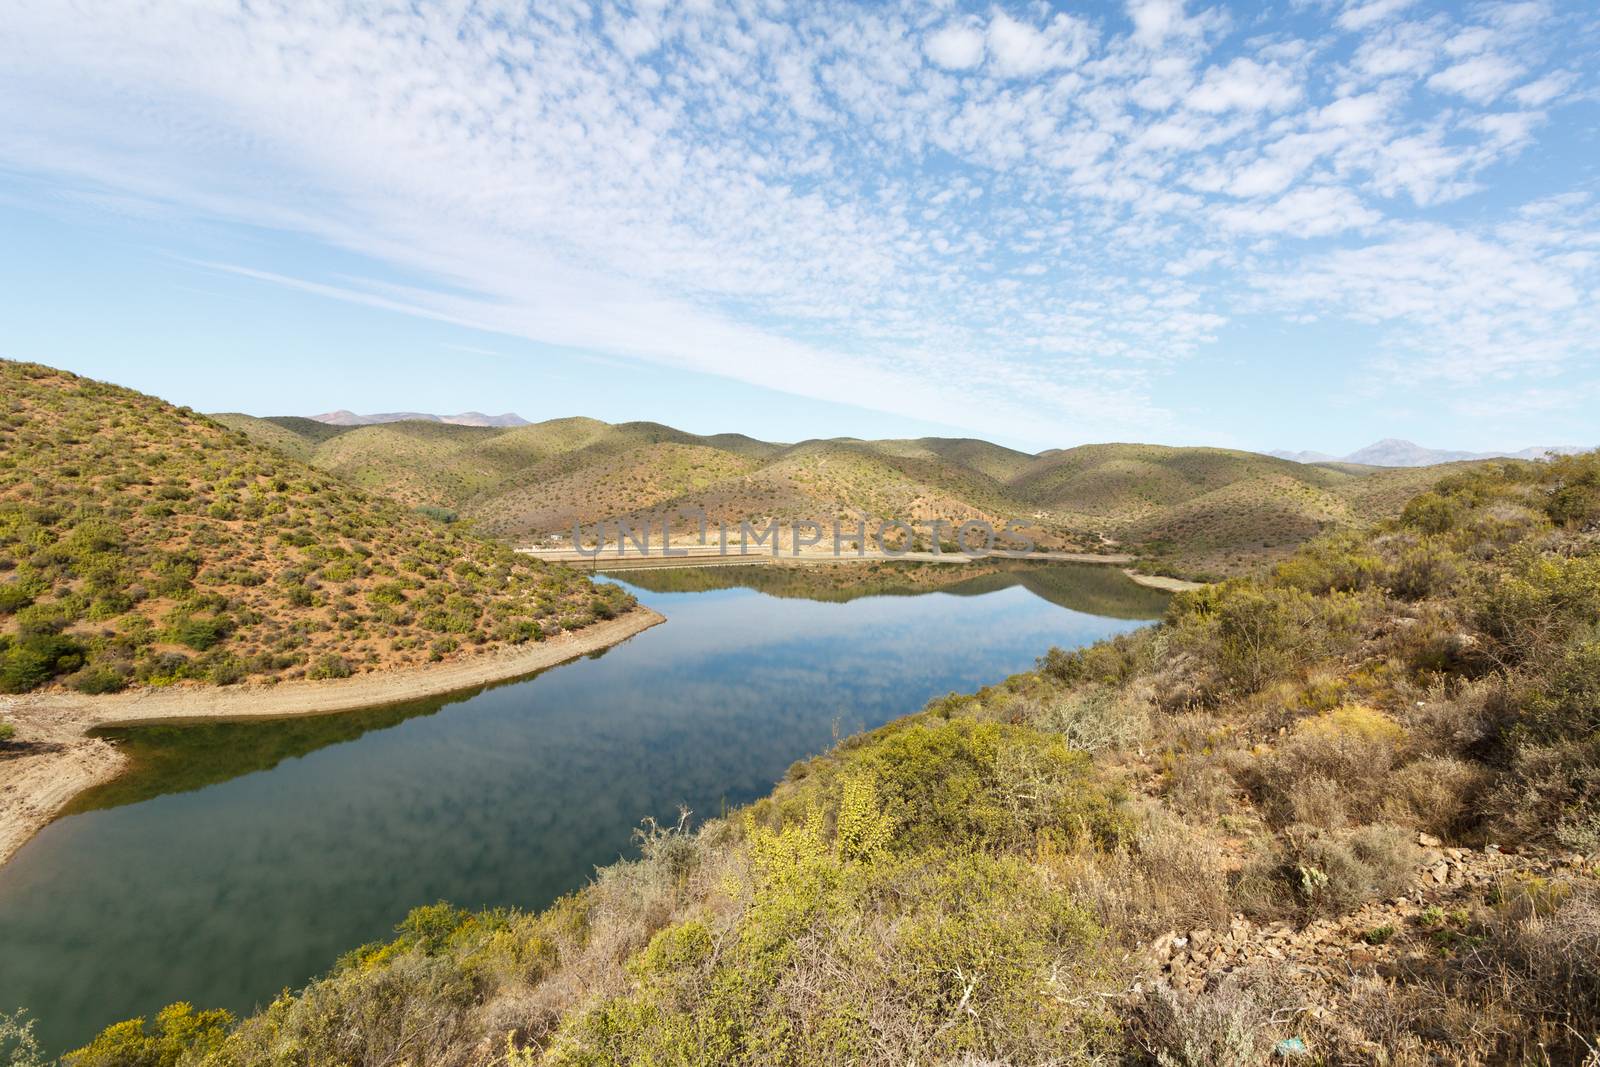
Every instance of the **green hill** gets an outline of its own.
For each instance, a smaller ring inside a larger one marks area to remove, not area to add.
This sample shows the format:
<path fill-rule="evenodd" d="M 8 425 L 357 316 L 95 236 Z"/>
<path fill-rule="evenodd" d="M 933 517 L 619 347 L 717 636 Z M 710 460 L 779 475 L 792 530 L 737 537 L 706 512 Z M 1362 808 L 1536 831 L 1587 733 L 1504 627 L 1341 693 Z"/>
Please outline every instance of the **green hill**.
<path fill-rule="evenodd" d="M 16 692 L 56 683 L 93 693 L 135 686 L 341 676 L 369 669 L 464 655 L 577 627 L 627 606 L 617 588 L 593 586 L 577 573 L 532 562 L 495 542 L 464 535 L 290 457 L 299 449 L 327 456 L 385 455 L 406 446 L 424 474 L 419 496 L 453 467 L 438 461 L 445 447 L 410 424 L 375 443 L 366 430 L 324 434 L 314 427 L 235 416 L 215 420 L 138 393 L 33 364 L 0 361 L 0 691 Z M 394 486 L 353 461 L 350 480 Z"/>
<path fill-rule="evenodd" d="M 974 439 L 813 440 L 781 445 L 732 434 L 698 436 L 655 423 L 609 424 L 591 419 L 561 419 L 503 431 L 415 421 L 345 429 L 299 420 L 224 417 L 261 443 L 306 460 L 362 488 L 411 504 L 449 509 L 493 535 L 512 540 L 569 532 L 574 524 L 645 516 L 676 508 L 702 508 L 713 522 L 855 519 L 863 512 L 874 518 L 984 520 L 999 527 L 1012 518 L 1032 522 L 1042 545 L 1093 550 L 1113 544 L 1138 552 L 1147 568 L 1194 576 L 1240 573 L 1282 557 L 1322 530 L 1360 527 L 1393 514 L 1435 473 L 1429 468 L 1375 469 L 1352 464 L 1305 464 L 1227 449 L 1107 444 L 1028 454 Z"/>

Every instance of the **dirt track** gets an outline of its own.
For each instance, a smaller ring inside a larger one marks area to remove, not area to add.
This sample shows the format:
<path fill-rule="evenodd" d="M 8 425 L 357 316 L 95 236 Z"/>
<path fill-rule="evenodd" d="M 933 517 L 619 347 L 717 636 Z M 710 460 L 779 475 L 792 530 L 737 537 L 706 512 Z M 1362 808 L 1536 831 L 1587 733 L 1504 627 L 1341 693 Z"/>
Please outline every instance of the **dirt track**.
<path fill-rule="evenodd" d="M 273 686 L 148 689 L 99 697 L 54 693 L 0 699 L 0 716 L 16 725 L 16 739 L 0 756 L 0 863 L 4 863 L 78 792 L 117 776 L 125 760 L 109 742 L 85 736 L 97 726 L 207 719 L 275 718 L 327 714 L 430 697 L 526 675 L 616 644 L 665 619 L 642 605 L 617 618 L 542 642 L 436 665 L 372 673 L 338 681 L 292 681 Z"/>

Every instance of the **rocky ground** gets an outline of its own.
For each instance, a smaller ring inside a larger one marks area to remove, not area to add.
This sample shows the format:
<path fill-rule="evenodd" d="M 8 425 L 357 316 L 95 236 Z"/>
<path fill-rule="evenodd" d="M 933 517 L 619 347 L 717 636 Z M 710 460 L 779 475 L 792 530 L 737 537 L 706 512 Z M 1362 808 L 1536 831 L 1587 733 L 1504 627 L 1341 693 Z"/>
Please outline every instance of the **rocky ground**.
<path fill-rule="evenodd" d="M 1254 922 L 1236 913 L 1226 928 L 1171 930 L 1154 939 L 1146 948 L 1146 978 L 1133 991 L 1141 997 L 1156 992 L 1190 998 L 1214 993 L 1224 987 L 1269 981 L 1284 1009 L 1275 1020 L 1277 1032 L 1293 1034 L 1336 1020 L 1355 1001 L 1368 1003 L 1474 946 L 1476 926 L 1512 889 L 1562 895 L 1585 883 L 1591 888 L 1600 883 L 1600 855 L 1516 853 L 1491 844 L 1480 850 L 1443 846 L 1438 839 L 1420 833 L 1421 859 L 1412 886 L 1404 895 L 1367 903 L 1349 913 L 1303 921 Z M 1289 1038 L 1276 1047 L 1279 1059 L 1310 1053 L 1300 1038 Z"/>

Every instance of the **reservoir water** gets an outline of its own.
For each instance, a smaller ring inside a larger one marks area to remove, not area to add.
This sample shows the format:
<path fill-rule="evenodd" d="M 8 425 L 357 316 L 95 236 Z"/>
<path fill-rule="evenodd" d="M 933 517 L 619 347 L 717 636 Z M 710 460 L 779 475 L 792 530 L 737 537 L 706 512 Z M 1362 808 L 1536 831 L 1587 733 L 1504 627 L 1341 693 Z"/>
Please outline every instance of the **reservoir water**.
<path fill-rule="evenodd" d="M 586 882 L 595 868 L 630 854 L 631 831 L 647 816 L 668 821 L 682 804 L 707 817 L 764 795 L 795 760 L 826 750 L 838 736 L 880 725 L 950 691 L 968 691 L 1028 668 L 1051 646 L 1076 648 L 1160 616 L 1166 599 L 1106 567 L 1022 565 L 930 591 L 917 587 L 916 572 L 878 564 L 842 589 L 789 568 L 745 567 L 630 573 L 615 578 L 669 620 L 618 646 L 523 680 L 419 703 L 316 718 L 125 729 L 109 732 L 133 758 L 129 774 L 84 796 L 0 869 L 0 1012 L 26 1006 L 52 1054 L 77 1046 L 110 1022 L 153 1013 L 174 1000 L 246 1012 L 327 969 L 341 952 L 386 935 L 412 907 L 441 900 L 472 908 L 503 905 L 537 909 Z"/>

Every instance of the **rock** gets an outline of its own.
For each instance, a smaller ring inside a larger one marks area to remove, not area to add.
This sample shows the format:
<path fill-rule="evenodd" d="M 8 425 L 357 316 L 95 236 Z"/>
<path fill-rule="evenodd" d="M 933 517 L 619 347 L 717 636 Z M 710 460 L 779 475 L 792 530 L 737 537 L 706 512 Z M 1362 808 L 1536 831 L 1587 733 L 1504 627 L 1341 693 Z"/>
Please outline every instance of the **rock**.
<path fill-rule="evenodd" d="M 1449 873 L 1449 865 L 1441 861 L 1431 869 L 1430 875 L 1435 884 L 1443 884 L 1447 881 Z"/>
<path fill-rule="evenodd" d="M 1419 832 L 1417 842 L 1420 846 L 1428 848 L 1438 848 L 1442 844 L 1439 838 L 1424 832 Z"/>

